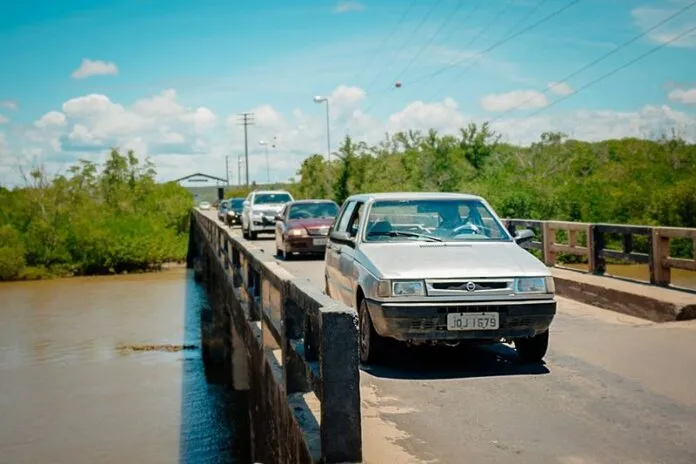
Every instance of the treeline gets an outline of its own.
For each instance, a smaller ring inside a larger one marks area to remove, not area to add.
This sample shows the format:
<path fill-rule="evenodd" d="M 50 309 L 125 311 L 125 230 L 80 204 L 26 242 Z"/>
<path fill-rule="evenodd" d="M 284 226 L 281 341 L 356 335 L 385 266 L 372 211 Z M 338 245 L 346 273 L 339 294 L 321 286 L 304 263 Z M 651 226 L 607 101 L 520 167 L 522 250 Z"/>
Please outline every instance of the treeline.
<path fill-rule="evenodd" d="M 31 279 L 57 275 L 79 275 L 117 273 L 160 267 L 163 263 L 184 260 L 187 252 L 189 216 L 193 201 L 190 192 L 174 183 L 158 184 L 155 180 L 155 166 L 149 161 L 141 162 L 131 150 L 125 156 L 113 149 L 102 165 L 82 160 L 68 170 L 66 174 L 49 179 L 41 169 L 35 169 L 26 176 L 27 187 L 10 190 L 0 187 L 0 280 Z"/>
<path fill-rule="evenodd" d="M 473 193 L 484 196 L 503 217 L 554 220 L 696 227 L 696 145 L 687 143 L 676 137 L 663 137 L 657 141 L 631 138 L 591 143 L 568 139 L 564 133 L 546 133 L 528 148 L 500 142 L 500 136 L 487 127 L 470 124 L 456 136 L 440 135 L 435 131 L 397 133 L 388 141 L 372 146 L 345 138 L 335 154 L 337 160 L 329 166 L 322 155 L 315 155 L 305 160 L 298 172 L 302 179 L 292 189 L 301 197 L 331 197 L 340 203 L 349 195 L 360 192 L 410 191 L 444 191 Z"/>

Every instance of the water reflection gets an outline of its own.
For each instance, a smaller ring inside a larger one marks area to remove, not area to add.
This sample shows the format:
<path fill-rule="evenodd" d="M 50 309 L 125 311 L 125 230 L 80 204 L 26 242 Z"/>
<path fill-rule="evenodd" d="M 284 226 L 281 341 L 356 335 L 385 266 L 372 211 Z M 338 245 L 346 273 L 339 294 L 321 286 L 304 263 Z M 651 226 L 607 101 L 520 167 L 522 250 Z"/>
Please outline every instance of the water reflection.
<path fill-rule="evenodd" d="M 11 463 L 115 463 L 132 462 L 165 463 L 248 462 L 244 425 L 247 415 L 245 397 L 222 386 L 207 383 L 199 349 L 169 352 L 118 350 L 118 346 L 138 344 L 200 346 L 199 314 L 206 301 L 204 292 L 184 270 L 146 275 L 68 279 L 55 281 L 0 284 L 0 461 Z"/>

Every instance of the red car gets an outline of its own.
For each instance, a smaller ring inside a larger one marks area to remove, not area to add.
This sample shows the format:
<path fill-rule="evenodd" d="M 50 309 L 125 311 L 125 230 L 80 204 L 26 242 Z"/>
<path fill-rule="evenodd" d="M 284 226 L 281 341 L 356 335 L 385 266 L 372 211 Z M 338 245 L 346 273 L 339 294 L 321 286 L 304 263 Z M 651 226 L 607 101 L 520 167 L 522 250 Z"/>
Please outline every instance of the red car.
<path fill-rule="evenodd" d="M 338 205 L 330 200 L 299 200 L 286 203 L 282 210 L 276 216 L 275 237 L 277 256 L 289 259 L 294 253 L 301 254 L 313 254 L 324 255 L 328 238 L 328 233 L 334 221 L 339 209 Z"/>

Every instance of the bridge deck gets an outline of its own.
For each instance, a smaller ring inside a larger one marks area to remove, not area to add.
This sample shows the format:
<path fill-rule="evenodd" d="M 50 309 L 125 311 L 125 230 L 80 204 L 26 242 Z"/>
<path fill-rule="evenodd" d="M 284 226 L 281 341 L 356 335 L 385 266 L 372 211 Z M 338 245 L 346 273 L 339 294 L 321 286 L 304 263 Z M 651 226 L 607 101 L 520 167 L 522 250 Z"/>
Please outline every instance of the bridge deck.
<path fill-rule="evenodd" d="M 444 463 L 489 462 L 580 463 L 646 462 L 696 463 L 696 368 L 696 321 L 657 324 L 559 297 L 559 313 L 552 327 L 551 343 L 545 366 L 530 368 L 515 363 L 515 351 L 505 346 L 466 351 L 459 349 L 403 349 L 389 366 L 364 368 L 361 374 L 364 450 L 365 463 L 440 462 Z M 323 287 L 323 264 L 322 260 L 282 262 L 278 261 L 296 276 L 305 276 Z M 271 256 L 276 251 L 271 236 L 262 236 L 255 244 Z"/>

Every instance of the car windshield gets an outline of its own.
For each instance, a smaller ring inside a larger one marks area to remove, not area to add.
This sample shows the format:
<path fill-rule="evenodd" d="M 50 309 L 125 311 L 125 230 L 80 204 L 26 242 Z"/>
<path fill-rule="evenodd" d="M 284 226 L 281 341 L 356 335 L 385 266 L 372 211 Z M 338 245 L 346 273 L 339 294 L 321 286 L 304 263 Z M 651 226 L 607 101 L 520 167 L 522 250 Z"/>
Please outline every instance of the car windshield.
<path fill-rule="evenodd" d="M 338 206 L 332 202 L 319 202 L 315 203 L 300 203 L 291 206 L 288 215 L 288 219 L 301 219 L 324 218 L 332 218 L 336 217 L 338 210 Z"/>
<path fill-rule="evenodd" d="M 288 193 L 263 193 L 261 194 L 257 194 L 254 199 L 254 204 L 272 204 L 285 203 L 293 200 Z"/>
<path fill-rule="evenodd" d="M 229 201 L 229 208 L 231 209 L 235 209 L 242 208 L 243 206 L 244 199 L 233 199 Z"/>
<path fill-rule="evenodd" d="M 367 225 L 364 236 L 364 241 L 393 241 L 416 240 L 441 241 L 510 241 L 511 236 L 486 205 L 478 199 L 413 199 L 411 200 L 378 200 L 373 203 L 369 212 Z"/>

